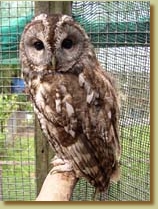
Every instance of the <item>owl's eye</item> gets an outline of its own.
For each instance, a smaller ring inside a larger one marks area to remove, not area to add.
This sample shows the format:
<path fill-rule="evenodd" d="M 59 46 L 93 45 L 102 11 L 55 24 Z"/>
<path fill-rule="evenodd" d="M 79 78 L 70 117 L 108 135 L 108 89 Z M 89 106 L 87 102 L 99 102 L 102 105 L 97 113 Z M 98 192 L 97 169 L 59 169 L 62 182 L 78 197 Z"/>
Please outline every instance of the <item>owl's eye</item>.
<path fill-rule="evenodd" d="M 36 41 L 34 44 L 35 49 L 39 51 L 40 50 L 44 49 L 44 45 L 42 41 Z"/>
<path fill-rule="evenodd" d="M 62 48 L 67 49 L 71 49 L 73 45 L 73 41 L 70 39 L 67 38 L 63 40 L 62 44 Z"/>

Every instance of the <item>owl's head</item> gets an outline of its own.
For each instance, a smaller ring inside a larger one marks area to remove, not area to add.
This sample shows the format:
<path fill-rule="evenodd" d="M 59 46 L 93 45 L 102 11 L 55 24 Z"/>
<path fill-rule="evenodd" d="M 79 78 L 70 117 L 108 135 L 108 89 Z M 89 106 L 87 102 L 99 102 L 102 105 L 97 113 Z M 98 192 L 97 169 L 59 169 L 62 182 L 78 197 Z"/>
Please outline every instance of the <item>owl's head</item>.
<path fill-rule="evenodd" d="M 45 14 L 41 14 L 33 19 L 31 23 L 27 24 L 24 30 L 21 38 L 20 49 L 20 59 L 22 63 L 23 69 L 24 72 L 32 70 L 33 71 L 38 71 L 49 70 L 58 72 L 77 71 L 81 71 L 85 63 L 93 63 L 95 58 L 95 54 L 91 45 L 88 37 L 86 33 L 82 27 L 70 17 L 66 15 L 54 14 L 56 15 L 49 16 Z"/>

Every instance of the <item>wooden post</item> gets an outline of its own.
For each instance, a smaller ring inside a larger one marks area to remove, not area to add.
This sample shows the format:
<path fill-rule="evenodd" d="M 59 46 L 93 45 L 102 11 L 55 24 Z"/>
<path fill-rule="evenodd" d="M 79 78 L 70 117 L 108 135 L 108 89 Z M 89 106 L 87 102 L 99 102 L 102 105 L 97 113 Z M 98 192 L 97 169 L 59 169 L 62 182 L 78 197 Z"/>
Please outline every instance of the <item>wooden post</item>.
<path fill-rule="evenodd" d="M 38 122 L 37 117 L 35 117 L 35 139 L 36 157 L 36 173 L 37 189 L 37 193 L 38 195 L 40 191 L 43 183 L 49 171 L 49 145 L 46 138 L 45 140 L 45 138 L 42 133 Z"/>
<path fill-rule="evenodd" d="M 71 15 L 71 10 L 72 2 L 66 1 L 67 2 L 59 1 L 42 1 L 44 2 L 35 1 L 35 15 L 38 15 L 42 13 L 45 13 L 51 15 L 49 14 L 59 13 Z"/>
<path fill-rule="evenodd" d="M 0 163 L 0 201 L 4 200 L 3 199 L 2 192 L 2 167 Z"/>
<path fill-rule="evenodd" d="M 53 152 L 44 136 L 43 135 L 40 128 L 39 124 L 36 116 L 35 121 L 35 136 L 36 156 L 36 168 L 37 188 L 37 195 L 40 192 L 44 181 L 51 168 L 50 165 L 50 158 L 52 158 L 53 154 Z M 38 15 L 42 13 L 50 14 L 59 13 L 71 15 L 71 5 L 72 3 L 68 1 L 67 2 L 49 1 L 35 1 L 35 15 Z"/>

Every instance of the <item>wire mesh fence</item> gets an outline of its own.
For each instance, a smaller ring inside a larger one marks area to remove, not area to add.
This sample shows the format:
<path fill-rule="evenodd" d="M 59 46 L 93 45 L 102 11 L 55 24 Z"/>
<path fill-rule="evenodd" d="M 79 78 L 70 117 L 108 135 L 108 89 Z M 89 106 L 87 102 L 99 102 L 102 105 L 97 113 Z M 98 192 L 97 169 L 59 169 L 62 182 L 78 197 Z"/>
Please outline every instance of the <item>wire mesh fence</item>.
<path fill-rule="evenodd" d="M 150 29 L 150 3 L 147 1 L 131 1 L 127 2 L 121 1 L 111 1 L 107 2 L 73 2 L 72 7 L 72 15 L 86 30 L 95 48 L 97 56 L 104 68 L 115 76 L 120 90 L 121 100 L 120 136 L 122 146 L 121 169 L 121 180 L 116 184 L 112 184 L 108 192 L 103 194 L 98 195 L 98 200 L 124 201 L 137 200 L 145 201 L 150 200 L 150 98 Z M 25 93 L 19 62 L 18 47 L 21 33 L 26 23 L 31 20 L 34 14 L 34 2 L 16 1 L 9 2 L 3 1 L 0 4 L 1 15 L 0 22 L 0 115 L 0 197 L 3 200 L 34 200 L 36 196 L 36 186 L 35 161 L 38 160 L 35 155 L 34 136 L 34 116 L 30 102 L 28 97 Z M 95 189 L 83 180 L 80 180 L 76 186 L 71 200 L 92 200 Z"/>
<path fill-rule="evenodd" d="M 12 1 L 14 2 L 1 1 L 0 4 L 0 65 L 0 169 L 2 170 L 0 178 L 1 192 L 1 200 L 27 200 L 34 199 L 36 195 L 35 170 L 34 134 L 34 115 L 29 101 L 27 96 L 24 92 L 24 84 L 21 78 L 21 71 L 19 63 L 19 51 L 18 53 L 20 37 L 24 26 L 30 18 L 30 15 L 33 15 L 33 2 L 24 2 Z"/>
<path fill-rule="evenodd" d="M 149 37 L 150 31 L 149 27 L 150 7 L 149 2 L 124 2 L 116 1 L 114 2 L 75 2 L 73 5 L 72 13 L 75 19 L 85 28 L 95 47 L 98 58 L 104 68 L 115 76 L 119 86 L 121 98 L 121 109 L 120 128 L 122 148 L 121 167 L 122 172 L 120 181 L 116 184 L 113 184 L 106 195 L 107 200 L 150 200 L 150 152 L 149 121 L 150 115 L 149 111 L 150 107 L 149 100 L 150 83 L 149 85 L 150 69 L 150 48 Z M 83 198 L 87 199 L 87 193 L 91 194 L 90 190 L 89 192 L 85 192 L 85 196 Z M 101 199 L 105 199 L 104 195 L 98 198 Z M 82 182 L 80 186 L 82 188 Z"/>

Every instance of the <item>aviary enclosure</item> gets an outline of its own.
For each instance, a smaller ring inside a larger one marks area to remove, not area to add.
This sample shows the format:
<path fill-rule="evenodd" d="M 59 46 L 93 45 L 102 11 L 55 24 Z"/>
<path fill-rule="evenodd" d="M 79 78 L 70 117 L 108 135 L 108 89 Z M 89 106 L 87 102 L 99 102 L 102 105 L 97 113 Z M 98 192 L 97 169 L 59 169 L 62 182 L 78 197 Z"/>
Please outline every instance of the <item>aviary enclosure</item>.
<path fill-rule="evenodd" d="M 115 201 L 150 201 L 150 95 L 150 9 L 150 2 L 146 1 L 132 1 L 78 2 L 72 2 L 71 15 L 85 28 L 95 48 L 98 57 L 104 68 L 115 76 L 121 93 L 121 109 L 120 128 L 122 149 L 121 166 L 121 180 L 116 184 L 112 184 L 107 194 L 102 194 L 98 196 L 98 200 Z M 50 160 L 53 155 L 51 151 L 43 153 L 42 150 L 49 149 L 48 144 L 43 141 L 33 111 L 29 98 L 25 91 L 24 83 L 21 77 L 21 71 L 19 61 L 19 42 L 21 34 L 27 22 L 29 22 L 35 13 L 35 3 L 32 1 L 1 1 L 0 4 L 0 199 L 4 201 L 29 201 L 35 199 L 43 181 L 50 167 Z M 81 179 L 76 186 L 71 200 L 92 200 L 94 188 Z"/>

